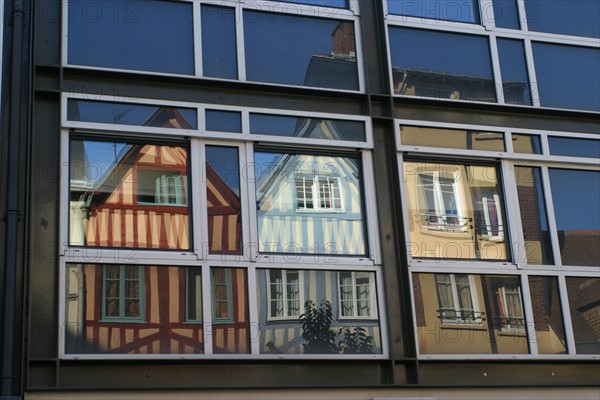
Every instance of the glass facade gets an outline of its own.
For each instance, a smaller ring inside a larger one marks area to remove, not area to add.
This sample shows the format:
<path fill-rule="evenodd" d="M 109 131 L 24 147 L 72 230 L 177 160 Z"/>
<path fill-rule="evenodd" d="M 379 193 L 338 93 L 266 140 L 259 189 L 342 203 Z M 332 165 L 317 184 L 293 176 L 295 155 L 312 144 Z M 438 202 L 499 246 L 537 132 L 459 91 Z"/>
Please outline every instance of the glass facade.
<path fill-rule="evenodd" d="M 3 324 L 3 336 L 13 337 L 22 373 L 14 384 L 34 393 L 55 393 L 145 389 L 147 395 L 211 396 L 210 388 L 243 397 L 280 396 L 279 389 L 328 388 L 330 397 L 352 397 L 336 390 L 350 387 L 392 398 L 418 396 L 438 388 L 458 387 L 457 397 L 488 398 L 492 390 L 591 388 L 597 383 L 600 243 L 599 50 L 596 8 L 583 0 L 547 2 L 520 0 L 413 1 L 399 0 L 210 0 L 68 1 L 61 2 L 54 20 L 41 3 L 31 13 L 31 67 L 20 72 L 33 91 L 18 103 L 3 93 L 7 129 L 0 136 L 0 190 L 7 220 L 22 213 L 13 233 L 7 221 L 0 245 L 3 296 L 14 289 L 15 309 L 23 313 L 23 324 Z M 21 269 L 12 287 L 10 258 L 16 253 Z M 20 131 L 21 148 L 15 151 L 7 138 Z M 19 166 L 20 186 L 10 186 L 15 164 Z M 18 131 L 12 111 L 28 105 L 21 116 Z M 13 235 L 25 251 L 10 249 Z M 15 193 L 22 204 L 11 209 L 10 202 Z"/>

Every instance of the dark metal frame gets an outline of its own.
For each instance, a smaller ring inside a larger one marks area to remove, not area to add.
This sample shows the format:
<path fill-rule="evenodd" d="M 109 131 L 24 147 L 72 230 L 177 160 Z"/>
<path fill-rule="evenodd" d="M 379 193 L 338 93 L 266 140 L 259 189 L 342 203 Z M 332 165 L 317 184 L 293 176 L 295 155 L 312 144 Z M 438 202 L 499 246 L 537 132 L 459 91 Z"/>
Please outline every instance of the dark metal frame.
<path fill-rule="evenodd" d="M 474 104 L 395 97 L 389 92 L 386 37 L 382 1 L 362 0 L 360 20 L 364 60 L 366 93 L 346 93 L 241 82 L 231 82 L 63 67 L 60 63 L 61 37 L 60 15 L 52 19 L 47 10 L 61 10 L 62 0 L 41 0 L 33 6 L 29 1 L 5 1 L 5 60 L 13 59 L 4 76 L 0 164 L 1 206 L 5 220 L 0 223 L 0 252 L 4 258 L 0 271 L 2 299 L 2 396 L 20 396 L 26 391 L 141 389 L 224 389 L 262 388 L 407 387 L 582 386 L 597 385 L 600 366 L 592 360 L 487 360 L 483 361 L 417 360 L 414 340 L 408 264 L 404 250 L 405 242 L 396 153 L 394 118 L 493 125 L 597 133 L 597 116 L 588 112 L 562 111 L 484 104 Z M 347 360 L 230 360 L 105 360 L 83 361 L 59 359 L 58 283 L 60 138 L 60 94 L 72 92 L 179 101 L 361 115 L 371 117 L 374 137 L 374 169 L 384 282 L 390 358 L 383 361 Z"/>

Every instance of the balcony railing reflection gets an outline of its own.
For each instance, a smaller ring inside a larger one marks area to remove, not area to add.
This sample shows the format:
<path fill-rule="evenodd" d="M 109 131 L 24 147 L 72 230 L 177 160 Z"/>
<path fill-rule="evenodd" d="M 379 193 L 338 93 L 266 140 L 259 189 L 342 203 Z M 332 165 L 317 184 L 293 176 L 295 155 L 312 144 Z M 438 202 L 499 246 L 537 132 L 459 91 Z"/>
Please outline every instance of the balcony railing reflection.
<path fill-rule="evenodd" d="M 471 221 L 471 219 L 466 217 L 461 217 L 455 214 L 446 214 L 431 212 L 420 212 L 418 215 L 421 226 L 427 229 L 445 232 L 466 232 Z"/>
<path fill-rule="evenodd" d="M 461 324 L 465 324 L 478 325 L 482 324 L 485 319 L 485 312 L 477 311 L 472 309 L 464 308 L 457 309 L 453 308 L 441 308 L 437 310 L 438 314 L 438 318 L 444 323 Z"/>

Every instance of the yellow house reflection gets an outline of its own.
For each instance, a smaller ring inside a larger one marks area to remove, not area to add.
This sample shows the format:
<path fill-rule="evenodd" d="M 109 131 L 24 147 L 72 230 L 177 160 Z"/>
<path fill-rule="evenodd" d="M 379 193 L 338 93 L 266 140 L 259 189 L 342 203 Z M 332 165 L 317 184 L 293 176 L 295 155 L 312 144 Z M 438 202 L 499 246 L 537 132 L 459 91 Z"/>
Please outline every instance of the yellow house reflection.
<path fill-rule="evenodd" d="M 404 165 L 404 178 L 407 191 L 410 237 L 409 244 L 412 256 L 418 258 L 433 258 L 503 260 L 507 259 L 502 195 L 498 183 L 498 173 L 495 166 L 407 161 Z"/>
<path fill-rule="evenodd" d="M 413 283 L 415 300 L 416 324 L 420 354 L 528 354 L 528 346 L 519 279 L 515 276 L 417 273 L 413 275 Z"/>

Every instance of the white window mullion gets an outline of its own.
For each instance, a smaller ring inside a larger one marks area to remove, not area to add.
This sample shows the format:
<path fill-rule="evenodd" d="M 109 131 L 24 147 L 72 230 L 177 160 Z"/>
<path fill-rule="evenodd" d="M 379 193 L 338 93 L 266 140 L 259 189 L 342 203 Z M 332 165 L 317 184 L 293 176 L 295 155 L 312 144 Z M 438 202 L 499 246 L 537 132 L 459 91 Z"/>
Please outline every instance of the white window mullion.
<path fill-rule="evenodd" d="M 519 17 L 520 27 L 522 31 L 528 31 L 527 15 L 524 0 L 516 0 L 518 13 Z"/>
<path fill-rule="evenodd" d="M 492 65 L 493 74 L 495 83 L 494 87 L 495 87 L 496 96 L 498 104 L 505 104 L 503 85 L 500 63 L 500 57 L 497 44 L 497 37 L 492 33 L 489 37 L 489 43 L 491 55 Z"/>
<path fill-rule="evenodd" d="M 312 180 L 311 186 L 312 190 L 312 199 L 313 209 L 315 210 L 319 210 L 321 209 L 320 198 L 319 176 L 315 175 Z"/>
<path fill-rule="evenodd" d="M 203 319 L 204 354 L 209 355 L 213 355 L 213 335 L 214 335 L 212 319 L 212 293 L 210 269 L 208 265 L 202 265 L 202 297 Z"/>
<path fill-rule="evenodd" d="M 540 101 L 539 88 L 537 83 L 537 79 L 536 75 L 534 58 L 533 54 L 532 43 L 530 39 L 527 38 L 523 40 L 525 52 L 527 70 L 529 77 L 531 97 L 532 101 L 532 105 L 536 107 L 540 107 L 541 105 Z"/>
<path fill-rule="evenodd" d="M 464 323 L 465 322 L 462 317 L 463 317 L 461 310 L 461 305 L 458 292 L 458 288 L 455 276 L 455 274 L 449 274 L 451 283 L 451 288 L 454 304 L 455 311 L 457 320 Z"/>
<path fill-rule="evenodd" d="M 255 221 L 256 216 L 251 216 L 249 211 L 253 208 L 256 213 L 255 207 L 246 207 L 246 205 L 255 204 L 250 202 L 255 198 L 250 199 L 250 187 L 254 187 L 253 183 L 248 175 L 253 166 L 252 158 L 248 158 L 247 146 L 243 145 L 238 146 L 239 168 L 239 177 L 241 216 L 242 225 L 240 242 L 243 260 L 251 260 L 251 253 L 253 246 L 250 246 L 251 243 L 258 243 L 255 241 L 253 242 L 250 233 L 252 228 L 250 220 Z M 246 184 L 242 183 L 246 180 Z"/>
<path fill-rule="evenodd" d="M 496 28 L 495 21 L 495 17 L 493 4 L 493 0 L 479 0 L 481 24 L 488 30 L 492 30 Z"/>
<path fill-rule="evenodd" d="M 552 246 L 552 251 L 554 259 L 554 264 L 558 266 L 562 266 L 562 260 L 561 255 L 556 221 L 555 218 L 554 206 L 552 196 L 548 168 L 547 166 L 541 166 L 542 184 L 547 213 L 548 227 L 550 235 L 550 239 Z"/>
<path fill-rule="evenodd" d="M 568 351 L 568 354 L 572 355 L 576 354 L 575 340 L 574 336 L 574 332 L 572 324 L 572 319 L 569 302 L 567 289 L 566 278 L 563 274 L 558 277 L 559 295 L 562 311 L 566 342 Z"/>
<path fill-rule="evenodd" d="M 438 219 L 442 219 L 444 224 L 445 224 L 447 220 L 446 215 L 445 208 L 441 186 L 439 179 L 439 171 L 435 171 L 432 176 L 433 176 L 433 189 L 434 199 L 436 218 Z"/>
<path fill-rule="evenodd" d="M 524 321 L 530 353 L 531 354 L 535 355 L 539 353 L 535 325 L 535 317 L 534 315 L 528 277 L 525 275 L 521 275 L 521 293 L 523 305 Z"/>
<path fill-rule="evenodd" d="M 195 0 L 193 3 L 193 29 L 194 55 L 195 73 L 195 77 L 203 77 L 203 69 L 202 58 L 203 54 L 202 49 L 201 24 L 202 17 L 201 16 L 201 4 Z"/>
<path fill-rule="evenodd" d="M 252 144 L 247 144 L 245 147 L 245 157 L 247 162 L 245 170 L 246 175 L 247 197 L 247 203 L 241 203 L 246 205 L 247 213 L 242 213 L 247 215 L 249 220 L 247 224 L 249 226 L 248 247 L 248 252 L 244 251 L 245 256 L 249 256 L 250 261 L 256 261 L 259 257 L 259 240 L 257 212 L 256 206 L 257 202 L 256 195 L 256 179 L 254 165 L 254 153 Z"/>
<path fill-rule="evenodd" d="M 196 140 L 192 140 L 190 147 L 191 152 L 190 163 L 190 170 L 200 172 L 200 185 L 196 185 L 194 190 L 190 193 L 190 197 L 192 204 L 192 218 L 193 222 L 192 231 L 194 244 L 192 248 L 198 259 L 205 259 L 209 252 L 208 241 L 208 207 L 201 207 L 207 204 L 206 167 L 205 163 L 206 161 L 205 152 L 206 146 L 202 143 Z"/>
<path fill-rule="evenodd" d="M 356 272 L 351 272 L 351 277 L 352 301 L 353 307 L 352 317 L 358 317 L 359 313 L 358 308 L 359 307 L 358 300 L 358 292 L 356 276 Z"/>
<path fill-rule="evenodd" d="M 501 165 L 504 191 L 504 198 L 510 200 L 510 205 L 507 201 L 504 208 L 507 214 L 507 221 L 506 226 L 509 232 L 505 236 L 506 240 L 510 239 L 513 247 L 509 249 L 512 253 L 512 261 L 516 264 L 518 268 L 522 268 L 527 264 L 526 253 L 526 249 L 524 236 L 521 217 L 520 206 L 518 199 L 518 191 L 515 171 L 516 165 L 503 161 Z M 498 215 L 502 215 L 499 211 Z"/>
<path fill-rule="evenodd" d="M 399 152 L 397 156 L 398 166 L 398 170 L 399 176 L 401 180 L 400 189 L 401 212 L 404 223 L 404 236 L 407 240 L 404 249 L 409 263 L 410 264 L 412 260 L 412 253 L 410 243 L 408 239 L 411 238 L 410 225 L 407 221 L 410 221 L 409 211 L 409 207 L 408 192 L 406 185 L 406 180 L 404 172 L 404 166 L 403 155 Z"/>
<path fill-rule="evenodd" d="M 238 81 L 246 81 L 245 54 L 244 27 L 244 23 L 243 4 L 236 4 L 235 9 L 236 16 L 236 21 L 237 21 L 235 25 L 236 29 L 237 59 L 238 73 Z"/>
<path fill-rule="evenodd" d="M 258 329 L 259 324 L 258 307 L 259 302 L 258 299 L 258 294 L 256 282 L 256 270 L 254 265 L 250 265 L 247 269 L 248 304 L 249 314 L 249 330 L 250 338 L 249 338 L 251 354 L 256 355 L 260 354 L 260 340 L 257 339 L 259 334 Z M 269 282 L 267 282 L 267 291 L 269 288 Z"/>

